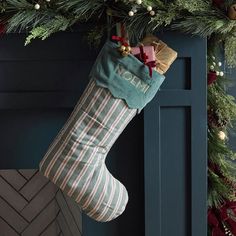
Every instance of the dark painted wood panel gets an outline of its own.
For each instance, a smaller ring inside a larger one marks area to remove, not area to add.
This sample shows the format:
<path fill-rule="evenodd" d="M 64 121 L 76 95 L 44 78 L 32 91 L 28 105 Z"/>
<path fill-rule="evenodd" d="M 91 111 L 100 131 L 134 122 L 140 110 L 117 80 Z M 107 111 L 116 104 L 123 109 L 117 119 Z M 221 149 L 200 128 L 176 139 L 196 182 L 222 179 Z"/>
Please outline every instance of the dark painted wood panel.
<path fill-rule="evenodd" d="M 44 109 L 30 108 L 32 109 L 18 110 L 0 110 L 0 128 L 1 132 L 0 135 L 1 143 L 0 147 L 1 153 L 0 163 L 1 169 L 11 169 L 38 168 L 38 163 L 42 158 L 51 142 L 64 124 L 69 115 L 70 115 L 71 109 Z"/>
<path fill-rule="evenodd" d="M 158 235 L 165 236 L 173 235 L 178 236 L 207 236 L 207 222 L 206 218 L 207 212 L 207 136 L 206 132 L 207 128 L 206 111 L 207 102 L 206 95 L 206 41 L 196 37 L 190 38 L 186 35 L 180 35 L 176 33 L 168 33 L 166 34 L 161 34 L 160 37 L 178 52 L 178 57 L 175 63 L 166 74 L 166 80 L 157 95 L 149 105 L 144 109 L 145 151 L 145 217 L 146 221 L 145 226 L 146 231 L 144 236 L 154 236 Z"/>
<path fill-rule="evenodd" d="M 0 61 L 0 92 L 34 92 L 46 91 L 50 92 L 63 91 L 76 91 L 80 90 L 81 84 L 87 82 L 88 73 L 93 65 L 93 60 L 88 61 L 74 60 L 46 60 L 38 60 L 8 61 Z"/>
<path fill-rule="evenodd" d="M 159 185 L 161 193 L 160 215 L 162 222 L 162 228 L 161 235 L 176 235 L 187 236 L 191 235 L 191 170 L 190 166 L 191 162 L 190 155 L 191 157 L 191 125 L 190 127 L 191 114 L 190 107 L 161 107 L 160 110 L 160 152 L 161 164 Z"/>
<path fill-rule="evenodd" d="M 0 109 L 0 119 L 1 123 L 0 128 L 1 132 L 0 137 L 2 141 L 0 146 L 1 156 L 0 162 L 1 168 L 23 168 L 38 168 L 38 164 L 53 139 L 68 118 L 72 110 L 82 93 L 88 81 L 88 75 L 98 50 L 90 49 L 84 39 L 87 31 L 82 28 L 73 33 L 60 33 L 43 42 L 39 40 L 34 41 L 31 45 L 24 47 L 25 34 L 12 34 L 1 36 L 0 45 Z"/>
<path fill-rule="evenodd" d="M 162 87 L 162 89 L 169 90 L 173 91 L 171 90 L 190 90 L 191 88 L 191 80 L 189 80 L 191 71 L 191 58 L 187 57 L 182 57 L 181 52 L 178 56 L 178 58 L 171 67 L 170 70 L 172 70 L 169 72 L 167 72 L 167 78 L 165 82 Z M 172 71 L 176 72 L 175 73 L 175 78 L 169 78 L 168 74 L 171 74 L 171 72 Z"/>
<path fill-rule="evenodd" d="M 59 108 L 64 109 L 66 108 L 72 111 L 73 108 L 77 102 L 80 97 L 85 86 L 84 82 L 83 81 L 79 90 L 75 92 L 25 92 L 19 91 L 21 92 L 4 93 L 0 93 L 0 113 L 2 109 L 3 110 L 13 110 L 11 111 L 17 110 L 16 112 L 20 111 L 18 110 L 23 110 L 20 112 L 24 113 L 24 110 L 33 110 L 37 109 L 39 111 L 43 109 L 44 110 L 55 109 Z"/>
<path fill-rule="evenodd" d="M 59 33 L 54 36 L 47 39 L 43 41 L 39 40 L 34 40 L 33 43 L 25 47 L 23 47 L 26 35 L 24 34 L 9 34 L 1 36 L 0 44 L 1 52 L 0 57 L 0 61 L 4 61 L 9 60 L 9 61 L 16 60 L 56 60 L 60 59 L 69 60 L 84 60 L 93 59 L 97 54 L 99 50 L 95 50 L 89 47 L 86 41 L 86 35 L 89 29 L 81 29 L 80 31 L 71 33 L 70 32 L 64 33 Z"/>

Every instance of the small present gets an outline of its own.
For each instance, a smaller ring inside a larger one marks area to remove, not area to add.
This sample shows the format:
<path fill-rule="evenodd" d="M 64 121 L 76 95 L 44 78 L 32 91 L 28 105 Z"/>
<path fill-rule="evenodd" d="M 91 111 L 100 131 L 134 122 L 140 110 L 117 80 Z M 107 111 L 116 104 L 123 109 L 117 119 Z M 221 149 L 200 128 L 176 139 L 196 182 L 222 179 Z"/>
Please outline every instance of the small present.
<path fill-rule="evenodd" d="M 160 40 L 156 37 L 151 35 L 152 36 L 147 36 L 143 39 L 142 43 L 146 46 L 153 46 L 155 51 L 156 69 L 160 74 L 164 74 L 168 70 L 170 66 L 174 61 L 177 57 L 177 52 L 172 49 L 166 44 Z"/>
<path fill-rule="evenodd" d="M 139 47 L 135 47 L 131 48 L 131 53 L 135 56 L 141 61 L 142 61 L 144 65 L 148 66 L 149 70 L 149 74 L 151 78 L 152 76 L 152 70 L 156 68 L 156 62 L 155 55 L 155 51 L 153 46 L 145 46 L 142 44 L 141 43 Z"/>
<path fill-rule="evenodd" d="M 146 61 L 147 63 L 152 61 L 156 61 L 155 54 L 154 46 L 144 46 L 142 47 L 142 44 L 141 46 L 142 48 L 138 47 L 132 47 L 131 49 L 131 53 L 135 56 L 142 61 L 143 61 L 142 55 L 142 51 L 141 51 L 142 49 L 143 47 L 143 51 L 145 54 L 144 56 L 146 57 Z"/>

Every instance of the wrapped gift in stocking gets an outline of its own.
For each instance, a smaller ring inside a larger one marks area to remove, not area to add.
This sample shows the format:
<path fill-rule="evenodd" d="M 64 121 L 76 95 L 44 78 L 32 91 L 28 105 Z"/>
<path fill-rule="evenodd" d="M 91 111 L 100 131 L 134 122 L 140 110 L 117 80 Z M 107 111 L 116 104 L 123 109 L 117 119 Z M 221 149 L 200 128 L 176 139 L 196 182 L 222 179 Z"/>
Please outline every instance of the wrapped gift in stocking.
<path fill-rule="evenodd" d="M 165 74 L 171 65 L 177 57 L 177 52 L 170 48 L 167 44 L 160 40 L 156 37 L 152 35 L 149 35 L 144 38 L 142 42 L 145 46 L 154 46 L 156 65 L 156 70 L 161 74 Z"/>
<path fill-rule="evenodd" d="M 98 56 L 92 69 L 89 82 L 84 92 L 66 123 L 57 136 L 49 148 L 39 165 L 39 170 L 69 196 L 75 200 L 88 216 L 98 221 L 109 221 L 119 216 L 125 209 L 128 199 L 128 194 L 124 185 L 112 176 L 105 165 L 105 161 L 107 154 L 118 137 L 135 115 L 139 113 L 145 106 L 155 95 L 164 80 L 164 76 L 154 70 L 151 78 L 149 74 L 149 68 L 134 56 L 130 54 L 124 58 L 118 50 L 118 45 L 112 42 L 107 41 Z"/>

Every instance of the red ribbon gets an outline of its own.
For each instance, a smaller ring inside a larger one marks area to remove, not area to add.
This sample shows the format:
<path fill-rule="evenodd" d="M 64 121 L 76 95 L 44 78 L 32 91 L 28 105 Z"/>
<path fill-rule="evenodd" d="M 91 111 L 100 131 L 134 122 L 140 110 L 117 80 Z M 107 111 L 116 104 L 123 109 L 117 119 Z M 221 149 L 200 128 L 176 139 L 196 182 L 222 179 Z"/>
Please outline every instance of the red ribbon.
<path fill-rule="evenodd" d="M 211 236 L 223 236 L 225 235 L 223 225 L 222 223 L 226 223 L 229 228 L 229 229 L 235 236 L 236 232 L 236 202 L 226 202 L 220 209 L 216 209 L 212 208 L 208 210 L 208 223 L 210 226 L 212 230 L 212 232 Z"/>
<path fill-rule="evenodd" d="M 119 42 L 123 43 L 121 44 L 125 46 L 129 46 L 129 45 L 125 39 L 124 37 L 117 36 L 113 35 L 112 38 L 112 40 L 114 40 L 118 42 Z"/>
<path fill-rule="evenodd" d="M 212 233 L 211 231 L 211 236 L 222 236 L 226 235 L 224 233 L 224 229 L 222 227 L 221 220 L 218 219 L 218 215 L 216 213 L 213 209 L 210 209 L 208 212 L 208 224 L 210 225 L 211 229 Z"/>
<path fill-rule="evenodd" d="M 140 48 L 140 52 L 139 57 L 141 61 L 143 61 L 144 64 L 148 66 L 149 70 L 149 74 L 151 78 L 152 76 L 152 68 L 156 67 L 156 62 L 154 61 L 147 62 L 148 57 L 146 53 L 144 51 L 143 45 L 140 45 L 139 48 Z"/>
<path fill-rule="evenodd" d="M 154 61 L 147 62 L 148 57 L 146 53 L 144 52 L 143 45 L 141 45 L 139 46 L 140 50 L 140 54 L 138 56 L 141 61 L 147 66 L 148 66 L 149 70 L 149 74 L 151 78 L 152 76 L 152 67 L 153 69 L 156 65 L 156 62 Z M 118 42 L 120 42 L 125 46 L 129 46 L 129 45 L 124 37 L 117 36 L 113 35 L 112 38 L 112 40 L 114 40 Z"/>
<path fill-rule="evenodd" d="M 143 45 L 141 45 L 139 46 L 140 50 L 140 60 L 142 60 L 145 65 L 148 58 L 147 54 L 144 52 Z"/>
<path fill-rule="evenodd" d="M 208 85 L 212 84 L 215 80 L 216 82 L 217 76 L 215 71 L 214 71 L 209 71 L 208 74 Z"/>

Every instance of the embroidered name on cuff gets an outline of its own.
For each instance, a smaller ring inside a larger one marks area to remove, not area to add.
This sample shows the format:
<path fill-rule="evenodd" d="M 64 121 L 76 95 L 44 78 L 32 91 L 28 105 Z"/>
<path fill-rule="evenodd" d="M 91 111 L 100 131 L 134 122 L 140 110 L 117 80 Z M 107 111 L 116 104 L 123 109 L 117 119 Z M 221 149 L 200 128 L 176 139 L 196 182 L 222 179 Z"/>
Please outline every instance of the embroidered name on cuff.
<path fill-rule="evenodd" d="M 140 91 L 145 94 L 148 90 L 150 87 L 149 85 L 135 75 L 131 73 L 132 72 L 126 70 L 122 65 L 118 64 L 115 71 L 120 77 L 128 82 L 138 89 Z"/>

